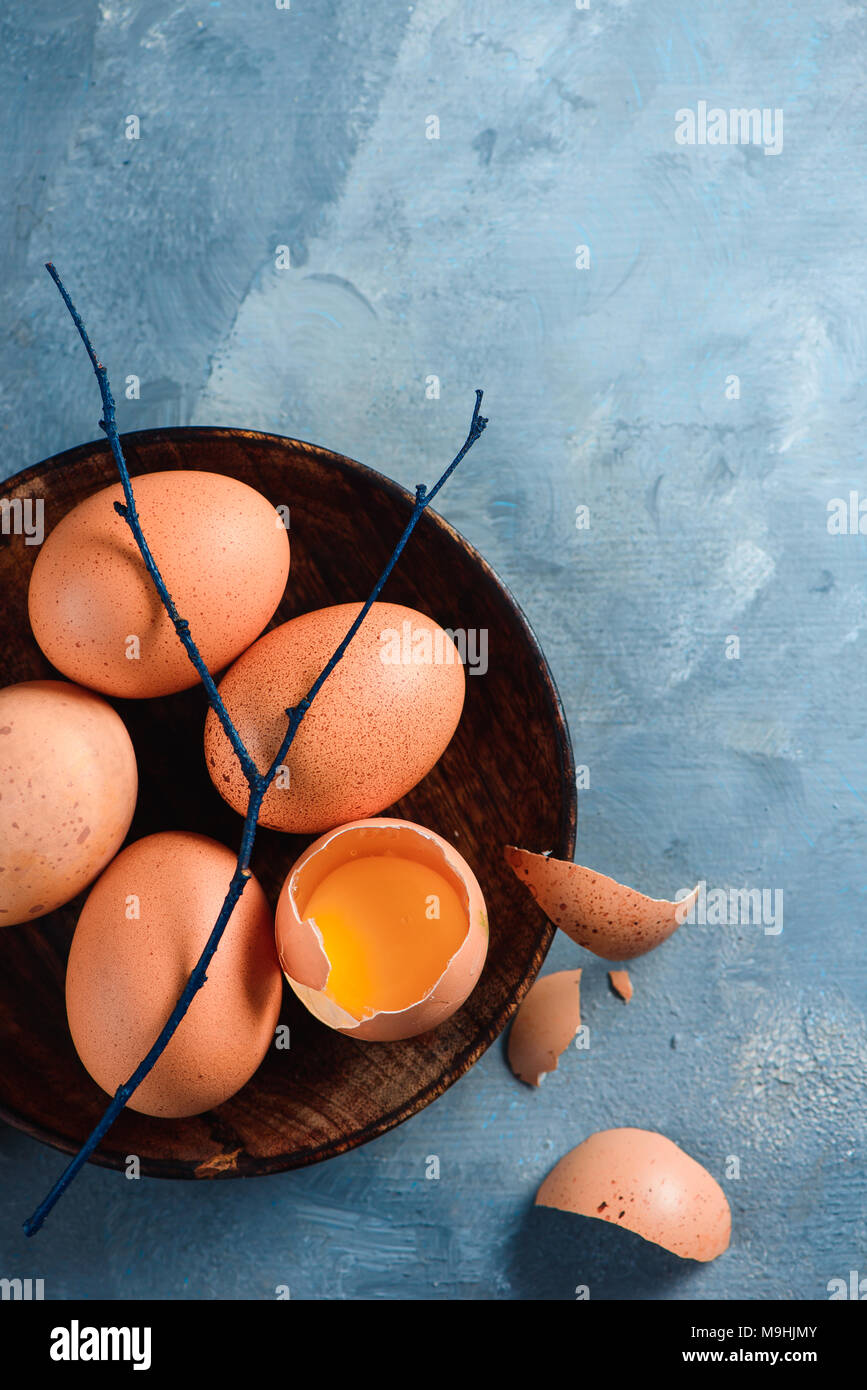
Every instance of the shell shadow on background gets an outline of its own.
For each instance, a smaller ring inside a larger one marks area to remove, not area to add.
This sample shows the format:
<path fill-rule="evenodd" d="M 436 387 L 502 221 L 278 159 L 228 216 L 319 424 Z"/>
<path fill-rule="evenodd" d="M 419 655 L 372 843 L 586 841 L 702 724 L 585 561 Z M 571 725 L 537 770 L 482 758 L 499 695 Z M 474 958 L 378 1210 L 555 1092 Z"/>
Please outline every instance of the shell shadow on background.
<path fill-rule="evenodd" d="M 382 597 L 426 612 L 447 629 L 487 629 L 490 667 L 484 676 L 468 676 L 465 710 L 455 737 L 434 770 L 389 812 L 436 829 L 464 854 L 482 884 L 491 920 L 491 947 L 481 980 L 465 1005 L 437 1030 L 403 1042 L 367 1045 L 331 1031 L 309 1016 L 287 988 L 280 1020 L 291 1028 L 291 1049 L 272 1049 L 249 1085 L 217 1110 L 189 1119 L 162 1121 L 125 1111 L 93 1159 L 116 1169 L 134 1152 L 147 1175 L 186 1178 L 265 1174 L 317 1162 L 372 1139 L 422 1109 L 464 1073 L 502 1031 L 542 964 L 554 930 L 515 884 L 501 852 L 506 842 L 573 857 L 577 799 L 568 731 L 548 666 L 518 606 L 478 553 L 436 514 L 423 515 Z M 199 469 L 236 476 L 291 512 L 292 570 L 274 625 L 318 606 L 366 598 L 409 516 L 413 499 L 405 489 L 358 463 L 314 446 L 276 436 L 212 428 L 179 428 L 126 435 L 123 441 L 131 475 L 176 468 Z M 101 1114 L 107 1101 L 76 1058 L 67 1028 L 63 994 L 66 955 L 84 895 L 33 925 L 0 930 L 0 1118 L 65 1151 L 76 1151 Z M 201 688 L 162 699 L 112 702 L 127 724 L 138 754 L 141 796 L 128 840 L 162 829 L 196 829 L 236 848 L 242 821 L 215 793 L 205 768 L 201 742 L 207 701 Z M 27 586 L 38 549 L 15 534 L 0 536 L 0 684 L 57 676 L 34 642 L 27 620 Z M 0 498 L 44 497 L 46 534 L 75 503 L 118 478 L 107 444 L 99 441 L 69 451 L 14 477 L 0 487 Z M 252 865 L 273 905 L 287 871 L 309 839 L 262 830 L 258 836 Z"/>
<path fill-rule="evenodd" d="M 690 1297 L 687 1282 L 698 1267 L 693 1260 L 685 1260 L 629 1230 L 591 1218 L 533 1204 L 526 1212 L 507 1253 L 508 1280 L 514 1296 L 521 1300 L 575 1300 L 578 1286 L 588 1286 L 590 1302 L 663 1300 Z"/>

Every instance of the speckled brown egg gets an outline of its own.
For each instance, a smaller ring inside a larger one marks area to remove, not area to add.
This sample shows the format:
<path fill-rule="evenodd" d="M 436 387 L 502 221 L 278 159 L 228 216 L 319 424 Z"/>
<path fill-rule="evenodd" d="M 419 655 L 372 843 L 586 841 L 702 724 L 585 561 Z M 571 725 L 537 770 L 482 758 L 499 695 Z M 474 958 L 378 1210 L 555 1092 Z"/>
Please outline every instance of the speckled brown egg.
<path fill-rule="evenodd" d="M 178 999 L 216 921 L 235 868 L 235 854 L 216 841 L 192 832 L 165 832 L 146 837 L 125 848 L 91 889 L 75 930 L 67 966 L 66 999 L 69 1026 L 78 1055 L 93 1079 L 109 1094 L 128 1079 L 154 1043 Z M 275 946 L 273 916 L 259 882 L 251 876 L 232 914 L 203 985 L 158 1062 L 128 1102 L 130 1108 L 152 1116 L 182 1117 L 207 1111 L 235 1094 L 255 1072 L 273 1040 L 281 1003 L 282 979 Z"/>
<path fill-rule="evenodd" d="M 535 1203 L 618 1224 L 681 1257 L 707 1262 L 727 1250 L 731 1233 L 731 1210 L 722 1188 L 706 1169 L 661 1133 L 632 1128 L 618 1128 L 595 1133 L 563 1157 L 539 1187 Z"/>
<path fill-rule="evenodd" d="M 170 694 L 197 684 L 197 675 L 148 574 L 126 521 L 113 508 L 125 499 L 119 483 L 100 491 L 75 507 L 50 532 L 35 563 L 29 589 L 29 617 L 37 641 L 48 659 L 69 678 L 108 695 L 139 698 Z M 284 591 L 289 569 L 289 540 L 280 515 L 265 497 L 237 479 L 203 471 L 180 470 L 143 475 L 132 480 L 137 509 L 145 537 L 181 618 L 185 619 L 209 671 L 220 671 L 250 645 L 271 619 Z"/>
<path fill-rule="evenodd" d="M 137 795 L 137 767 L 133 747 L 123 721 L 107 702 L 93 692 L 67 682 L 46 680 L 23 683 L 0 689 L 0 926 L 34 920 L 70 901 L 98 875 L 122 844 L 132 819 Z"/>
<path fill-rule="evenodd" d="M 405 794 L 428 773 L 444 751 L 459 721 L 466 682 L 458 652 L 448 634 L 427 616 L 401 605 L 375 602 L 338 665 L 325 682 L 303 720 L 283 766 L 264 798 L 260 824 L 287 832 L 312 833 L 379 813 Z M 320 609 L 294 619 L 263 635 L 229 670 L 219 688 L 228 712 L 257 765 L 263 770 L 273 763 L 288 725 L 286 709 L 298 703 L 319 676 L 363 606 L 354 602 Z M 209 711 L 205 731 L 205 754 L 210 777 L 226 801 L 242 814 L 246 810 L 249 789 L 216 715 Z"/>

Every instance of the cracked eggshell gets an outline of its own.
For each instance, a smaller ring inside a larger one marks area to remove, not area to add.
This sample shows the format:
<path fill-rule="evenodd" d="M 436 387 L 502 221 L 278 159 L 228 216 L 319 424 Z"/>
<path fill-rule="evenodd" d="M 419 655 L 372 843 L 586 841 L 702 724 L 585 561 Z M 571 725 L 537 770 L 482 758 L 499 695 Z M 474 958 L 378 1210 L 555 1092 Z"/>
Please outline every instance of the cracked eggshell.
<path fill-rule="evenodd" d="M 70 679 L 114 697 L 147 698 L 167 695 L 195 686 L 200 680 L 162 604 L 125 519 L 114 510 L 114 502 L 124 503 L 123 487 L 117 483 L 85 499 L 60 520 L 43 543 L 31 575 L 28 599 L 30 621 L 36 641 L 49 660 Z M 176 470 L 142 475 L 132 479 L 136 506 L 145 537 L 180 615 L 186 622 L 209 671 L 216 672 L 235 660 L 259 635 L 273 616 L 286 586 L 290 561 L 288 535 L 277 511 L 260 493 L 235 478 L 197 470 Z M 130 637 L 139 639 L 138 658 L 130 659 Z"/>
<path fill-rule="evenodd" d="M 298 998 L 317 1019 L 339 1032 L 368 1041 L 391 1041 L 412 1037 L 439 1026 L 463 1004 L 477 982 L 485 962 L 488 944 L 488 917 L 481 888 L 467 862 L 451 844 L 432 831 L 410 822 L 386 818 L 367 818 L 338 827 L 317 839 L 295 863 L 281 890 L 276 913 L 276 936 L 279 959 L 287 980 Z M 361 1021 L 324 994 L 331 966 L 318 929 L 299 909 L 326 875 L 345 862 L 349 854 L 382 853 L 389 851 L 427 863 L 452 883 L 466 907 L 467 929 L 463 942 L 424 996 L 411 1006 L 396 1012 L 381 1011 Z"/>
<path fill-rule="evenodd" d="M 264 796 L 260 825 L 292 833 L 315 833 L 381 812 L 411 790 L 433 768 L 454 734 L 463 708 L 465 681 L 463 666 L 449 635 L 427 616 L 399 604 L 374 602 L 347 650 L 320 690 L 300 726 L 284 763 L 288 772 L 277 777 Z M 280 747 L 287 725 L 286 709 L 297 704 L 320 675 L 363 605 L 350 603 L 314 610 L 269 631 L 242 655 L 221 681 L 219 692 L 247 748 L 260 767 L 269 767 Z M 206 718 L 204 748 L 209 775 L 220 794 L 241 815 L 246 811 L 250 790 L 218 718 L 210 710 Z M 429 648 L 433 660 L 423 659 Z"/>
<path fill-rule="evenodd" d="M 98 1085 L 111 1094 L 128 1078 L 150 1049 L 170 1015 L 215 925 L 237 864 L 234 853 L 203 834 L 164 831 L 134 842 L 115 858 L 91 890 L 78 921 L 70 950 L 66 980 L 67 1013 L 72 1039 L 82 1063 Z M 128 1102 L 129 1108 L 156 1117 L 182 1117 L 202 1113 L 229 1099 L 251 1078 L 273 1041 L 282 999 L 282 979 L 274 944 L 273 916 L 259 882 L 251 875 L 232 913 L 219 947 L 207 968 L 207 979 L 158 1061 Z"/>
<path fill-rule="evenodd" d="M 578 970 L 552 973 L 536 980 L 522 1002 L 510 1030 L 508 1049 L 509 1064 L 516 1077 L 530 1085 L 538 1087 L 546 1074 L 558 1069 L 558 1058 L 569 1045 L 580 1027 L 580 980 L 582 971 Z"/>
<path fill-rule="evenodd" d="M 732 1215 L 724 1191 L 705 1168 L 660 1133 L 629 1127 L 597 1132 L 562 1157 L 537 1191 L 536 1204 L 611 1222 L 624 1227 L 679 1256 L 704 1262 L 712 1260 L 729 1248 Z"/>
<path fill-rule="evenodd" d="M 65 681 L 44 680 L 17 684 L 0 690 L 0 926 L 35 920 L 68 902 L 93 881 L 119 849 L 127 833 L 135 810 L 138 780 L 135 753 L 125 725 L 114 709 L 96 693 Z"/>
<path fill-rule="evenodd" d="M 529 890 L 549 919 L 578 944 L 606 960 L 626 960 L 645 954 L 667 940 L 685 919 L 698 894 L 697 886 L 687 898 L 677 902 L 650 898 L 592 869 L 508 845 L 504 856 L 518 878 Z"/>

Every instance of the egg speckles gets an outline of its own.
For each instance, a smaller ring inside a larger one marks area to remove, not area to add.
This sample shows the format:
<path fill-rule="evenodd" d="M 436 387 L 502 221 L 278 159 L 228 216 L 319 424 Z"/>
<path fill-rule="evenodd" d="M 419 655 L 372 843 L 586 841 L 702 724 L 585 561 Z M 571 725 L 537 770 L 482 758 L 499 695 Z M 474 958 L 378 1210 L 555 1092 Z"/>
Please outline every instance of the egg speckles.
<path fill-rule="evenodd" d="M 31 576 L 28 602 L 32 630 L 46 657 L 69 678 L 108 695 L 139 698 L 170 694 L 194 686 L 199 679 L 148 574 L 127 523 L 113 508 L 125 499 L 120 483 L 98 492 L 74 508 L 55 527 L 42 546 Z M 277 511 L 263 496 L 237 479 L 207 472 L 177 470 L 134 478 L 136 505 L 143 531 L 181 617 L 185 619 L 209 670 L 220 671 L 248 646 L 269 622 L 283 594 L 289 570 L 289 541 Z"/>
<path fill-rule="evenodd" d="M 32 681 L 0 689 L 0 925 L 11 925 L 40 918 L 72 899 L 94 879 L 120 847 L 131 823 L 137 794 L 137 769 L 133 746 L 122 720 L 106 701 L 89 690 L 63 681 Z"/>
<path fill-rule="evenodd" d="M 336 668 L 332 671 L 303 719 L 282 770 L 264 798 L 260 824 L 293 833 L 313 833 L 378 813 L 403 796 L 430 771 L 450 741 L 462 712 L 465 684 L 463 666 L 449 635 L 427 616 L 396 604 L 375 602 Z M 265 634 L 234 664 L 221 683 L 219 692 L 239 733 L 260 769 L 271 765 L 288 725 L 286 711 L 304 696 L 327 663 L 361 609 L 361 604 L 341 604 L 302 615 Z M 209 710 L 205 732 L 205 757 L 212 781 L 225 800 L 243 814 L 250 791 L 215 713 Z M 408 630 L 413 634 L 413 646 L 402 660 L 390 635 Z"/>

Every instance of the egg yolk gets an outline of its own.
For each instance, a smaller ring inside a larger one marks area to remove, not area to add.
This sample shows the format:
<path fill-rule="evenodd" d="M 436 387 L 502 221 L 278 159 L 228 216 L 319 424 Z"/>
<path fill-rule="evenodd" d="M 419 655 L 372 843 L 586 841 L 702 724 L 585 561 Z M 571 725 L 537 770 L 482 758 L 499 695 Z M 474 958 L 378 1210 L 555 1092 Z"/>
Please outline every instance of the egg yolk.
<path fill-rule="evenodd" d="M 396 1011 L 409 1007 L 428 993 L 468 934 L 467 913 L 455 888 L 442 874 L 420 862 L 392 855 L 374 855 L 350 859 L 327 874 L 313 892 L 304 909 L 304 917 L 315 920 L 331 965 L 325 993 L 354 1017 L 368 1017 L 376 1011 Z"/>

